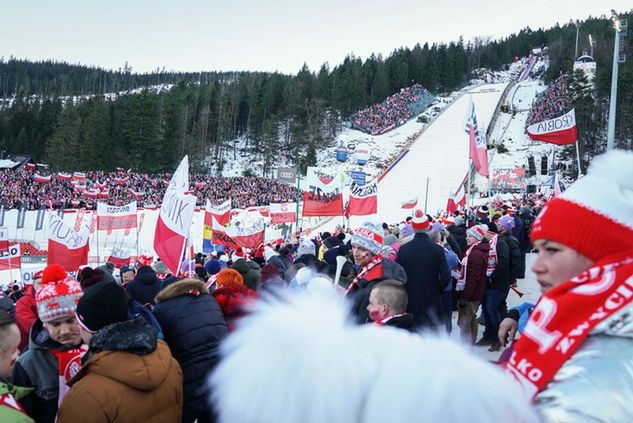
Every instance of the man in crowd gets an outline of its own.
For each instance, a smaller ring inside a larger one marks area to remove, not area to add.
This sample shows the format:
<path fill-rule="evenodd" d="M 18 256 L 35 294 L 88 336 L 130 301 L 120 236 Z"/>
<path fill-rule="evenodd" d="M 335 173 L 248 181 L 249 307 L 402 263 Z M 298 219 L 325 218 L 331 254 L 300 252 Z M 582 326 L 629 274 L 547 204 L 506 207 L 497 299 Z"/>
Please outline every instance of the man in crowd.
<path fill-rule="evenodd" d="M 121 268 L 120 272 L 121 278 L 121 284 L 124 288 L 125 287 L 131 282 L 134 280 L 136 274 L 135 271 L 134 267 L 129 265 L 126 265 Z"/>
<path fill-rule="evenodd" d="M 124 290 L 115 283 L 110 281 L 100 283 L 87 290 L 77 306 L 76 313 L 84 342 L 89 343 L 89 349 L 81 371 L 70 382 L 72 387 L 60 406 L 57 422 L 64 423 L 129 421 L 134 422 L 156 421 L 167 422 L 180 422 L 183 400 L 183 385 L 180 365 L 172 356 L 168 346 L 157 338 L 157 331 L 141 317 L 128 321 L 128 303 Z"/>
<path fill-rule="evenodd" d="M 594 159 L 586 175 L 568 188 L 564 193 L 547 203 L 533 225 L 531 238 L 539 254 L 532 267 L 543 294 L 531 315 L 505 366 L 508 371 L 521 382 L 527 395 L 534 398 L 535 405 L 544 421 L 593 421 L 614 422 L 633 421 L 633 406 L 630 399 L 633 395 L 633 354 L 633 205 L 633 153 L 616 150 Z M 501 340 L 505 342 L 508 330 L 503 323 L 500 333 Z"/>
<path fill-rule="evenodd" d="M 17 301 L 15 311 L 16 315 L 15 318 L 21 333 L 21 349 L 23 349 L 28 343 L 30 328 L 37 318 L 37 306 L 35 298 L 35 294 L 39 288 L 41 281 L 43 272 L 39 271 L 34 274 L 32 284 L 26 284 L 25 289 L 25 295 Z"/>
<path fill-rule="evenodd" d="M 389 326 L 413 332 L 416 330 L 413 316 L 406 312 L 408 299 L 404 284 L 398 281 L 390 280 L 386 280 L 373 287 L 370 294 L 368 307 L 369 317 L 375 325 L 382 326 Z"/>
<path fill-rule="evenodd" d="M 433 328 L 444 324 L 444 309 L 442 301 L 442 293 L 450 282 L 450 271 L 447 264 L 443 248 L 430 240 L 428 233 L 430 228 L 430 221 L 421 209 L 416 209 L 411 223 L 414 234 L 413 239 L 400 247 L 396 260 L 405 270 L 407 277 L 406 289 L 408 296 L 408 304 L 407 311 L 413 315 L 417 326 L 421 328 Z"/>
<path fill-rule="evenodd" d="M 381 250 L 383 243 L 383 229 L 381 224 L 367 221 L 355 231 L 351 241 L 353 258 L 355 263 L 358 268 L 354 279 L 347 290 L 346 295 L 352 301 L 352 313 L 358 324 L 368 323 L 369 316 L 368 309 L 370 292 L 373 286 L 386 279 L 394 279 L 404 283 L 408 280 L 406 273 L 400 265 L 382 257 Z"/>
<path fill-rule="evenodd" d="M 75 317 L 75 310 L 82 293 L 79 283 L 67 275 L 64 269 L 56 264 L 51 264 L 44 269 L 40 288 L 36 294 L 38 317 L 31 327 L 28 350 L 19 357 L 13 372 L 12 381 L 15 385 L 33 388 L 33 392 L 22 399 L 21 403 L 28 414 L 37 422 L 54 423 L 59 404 L 68 390 L 67 382 L 76 374 L 81 366 L 81 355 L 85 352 L 80 335 L 79 326 Z"/>

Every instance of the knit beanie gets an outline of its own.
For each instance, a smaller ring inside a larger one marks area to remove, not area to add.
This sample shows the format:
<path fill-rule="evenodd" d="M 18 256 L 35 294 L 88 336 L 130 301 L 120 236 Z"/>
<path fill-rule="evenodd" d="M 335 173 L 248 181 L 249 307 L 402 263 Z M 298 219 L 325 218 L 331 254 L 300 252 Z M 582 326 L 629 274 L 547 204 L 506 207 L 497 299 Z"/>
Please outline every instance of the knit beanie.
<path fill-rule="evenodd" d="M 326 238 L 323 243 L 328 249 L 331 249 L 335 247 L 339 246 L 342 244 L 342 240 L 337 236 L 333 236 Z"/>
<path fill-rule="evenodd" d="M 594 158 L 588 170 L 587 175 L 579 179 L 560 195 L 547 203 L 533 224 L 531 235 L 532 241 L 543 239 L 558 242 L 571 248 L 590 259 L 595 261 L 617 253 L 633 250 L 633 152 L 618 150 L 613 150 Z"/>
<path fill-rule="evenodd" d="M 43 270 L 41 285 L 35 296 L 37 306 L 38 316 L 42 322 L 48 322 L 64 318 L 68 318 L 74 316 L 78 301 L 83 293 L 80 284 L 75 279 L 68 277 L 66 272 L 63 267 L 57 264 L 51 264 Z"/>
<path fill-rule="evenodd" d="M 510 231 L 515 227 L 515 223 L 514 219 L 511 215 L 507 214 L 500 218 L 498 222 L 504 231 Z"/>
<path fill-rule="evenodd" d="M 384 231 L 380 223 L 376 224 L 368 221 L 363 223 L 361 227 L 357 229 L 352 237 L 351 244 L 365 249 L 375 255 L 379 253 L 382 247 Z"/>
<path fill-rule="evenodd" d="M 484 237 L 485 233 L 484 229 L 478 225 L 475 225 L 466 231 L 467 235 L 472 237 L 476 239 L 477 241 L 481 241 Z"/>
<path fill-rule="evenodd" d="M 206 262 L 204 266 L 205 270 L 209 276 L 214 275 L 220 272 L 222 269 L 227 267 L 226 263 L 217 259 L 211 259 Z"/>
<path fill-rule="evenodd" d="M 92 333 L 93 333 L 108 325 L 128 320 L 128 303 L 124 289 L 113 282 L 105 282 L 93 286 L 86 290 L 84 294 L 79 301 L 76 312 L 79 323 L 82 327 Z"/>
<path fill-rule="evenodd" d="M 424 212 L 417 208 L 414 212 L 411 222 L 411 225 L 414 232 L 424 232 L 429 230 L 430 226 L 430 222 L 428 218 Z"/>

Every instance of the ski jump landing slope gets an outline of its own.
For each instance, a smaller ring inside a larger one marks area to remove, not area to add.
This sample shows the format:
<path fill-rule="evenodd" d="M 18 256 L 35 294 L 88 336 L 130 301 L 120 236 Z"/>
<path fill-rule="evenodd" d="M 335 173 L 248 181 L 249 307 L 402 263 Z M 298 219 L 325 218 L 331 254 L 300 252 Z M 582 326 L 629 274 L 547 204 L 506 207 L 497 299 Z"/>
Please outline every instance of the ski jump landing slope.
<path fill-rule="evenodd" d="M 478 121 L 486 130 L 490 122 L 507 83 L 497 83 L 480 85 L 468 91 L 447 108 L 424 132 L 383 178 L 378 185 L 378 217 L 384 222 L 393 223 L 402 221 L 411 214 L 411 210 L 402 210 L 402 203 L 418 197 L 417 208 L 424 209 L 427 177 L 429 181 L 426 213 L 433 214 L 439 210 L 444 210 L 450 193 L 455 191 L 467 173 L 469 162 L 469 138 L 464 129 L 466 115 L 470 99 L 473 100 Z"/>

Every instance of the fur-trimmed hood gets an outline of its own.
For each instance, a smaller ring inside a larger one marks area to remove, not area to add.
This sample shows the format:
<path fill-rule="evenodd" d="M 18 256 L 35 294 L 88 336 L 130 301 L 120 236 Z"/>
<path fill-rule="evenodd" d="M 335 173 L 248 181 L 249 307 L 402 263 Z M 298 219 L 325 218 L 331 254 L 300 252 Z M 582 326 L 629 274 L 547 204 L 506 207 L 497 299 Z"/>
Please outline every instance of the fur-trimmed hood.
<path fill-rule="evenodd" d="M 192 291 L 196 291 L 200 294 L 209 294 L 209 291 L 206 285 L 201 281 L 193 279 L 184 279 L 170 285 L 158 293 L 155 300 L 156 304 L 178 296 L 189 294 Z"/>

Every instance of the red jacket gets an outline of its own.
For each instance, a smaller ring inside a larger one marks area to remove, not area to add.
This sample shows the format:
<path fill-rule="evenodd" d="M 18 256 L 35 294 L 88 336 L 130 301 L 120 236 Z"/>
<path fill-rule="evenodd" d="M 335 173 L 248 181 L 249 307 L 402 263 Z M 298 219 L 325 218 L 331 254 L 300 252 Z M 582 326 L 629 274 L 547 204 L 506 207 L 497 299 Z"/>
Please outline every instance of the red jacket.
<path fill-rule="evenodd" d="M 18 300 L 16 304 L 16 311 L 15 318 L 21 333 L 21 339 L 20 348 L 21 350 L 28 344 L 30 328 L 38 316 L 34 290 L 32 286 L 33 285 L 25 287 L 25 295 Z"/>
<path fill-rule="evenodd" d="M 490 245 L 486 242 L 481 242 L 473 248 L 468 257 L 464 290 L 459 293 L 461 298 L 467 299 L 469 301 L 480 302 L 483 300 L 486 283 L 486 274 Z"/>
<path fill-rule="evenodd" d="M 246 306 L 254 301 L 258 298 L 257 292 L 249 289 L 244 285 L 240 285 L 239 287 L 227 287 L 217 288 L 212 294 L 222 309 L 228 329 L 231 331 L 235 330 L 237 320 L 247 314 Z"/>

